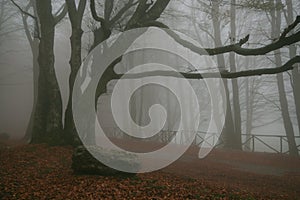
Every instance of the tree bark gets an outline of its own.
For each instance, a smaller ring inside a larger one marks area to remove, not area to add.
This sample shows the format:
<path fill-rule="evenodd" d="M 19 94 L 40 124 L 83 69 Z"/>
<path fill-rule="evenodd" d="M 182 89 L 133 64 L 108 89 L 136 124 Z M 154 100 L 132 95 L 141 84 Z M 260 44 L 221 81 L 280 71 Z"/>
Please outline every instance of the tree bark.
<path fill-rule="evenodd" d="M 133 28 L 141 27 L 149 21 L 146 20 L 154 21 L 159 18 L 167 6 L 170 0 L 160 0 L 156 1 L 152 7 L 148 11 L 148 9 L 152 4 L 148 4 L 146 0 L 141 0 L 138 5 L 135 11 L 130 18 L 127 23 L 125 29 L 126 30 Z M 96 9 L 94 4 L 94 0 L 92 0 L 90 6 L 91 11 L 93 14 L 93 18 L 97 21 L 101 22 L 101 27 L 94 32 L 94 42 L 91 50 L 99 44 L 105 40 L 110 37 L 111 33 L 113 19 L 110 21 L 105 21 L 105 19 L 97 16 Z M 99 82 L 96 93 L 96 102 L 100 95 L 106 92 L 106 84 L 111 80 L 115 79 L 114 75 L 116 75 L 113 70 L 113 66 L 117 63 L 121 61 L 121 57 L 113 62 L 112 66 L 107 69 L 104 73 L 102 77 Z M 124 6 L 124 8 L 129 8 L 130 4 Z M 119 15 L 117 13 L 116 17 Z"/>
<path fill-rule="evenodd" d="M 53 50 L 54 42 L 55 26 L 55 22 L 54 18 L 52 14 L 52 9 L 51 0 L 36 0 L 37 13 L 39 18 L 41 36 L 40 34 L 39 54 L 38 59 L 39 67 L 38 88 L 38 92 L 36 108 L 34 115 L 34 122 L 33 127 L 32 142 L 35 143 L 45 142 L 49 144 L 63 144 L 62 115 L 62 103 L 61 96 L 58 84 L 55 73 L 54 64 L 54 54 Z"/>
<path fill-rule="evenodd" d="M 68 14 L 70 19 L 72 30 L 72 34 L 70 38 L 71 48 L 71 57 L 69 62 L 70 64 L 71 72 L 69 78 L 69 97 L 67 107 L 65 113 L 64 130 L 65 140 L 67 144 L 75 145 L 80 143 L 74 122 L 72 110 L 72 102 L 73 88 L 77 73 L 81 65 L 81 56 L 82 44 L 81 40 L 83 32 L 81 28 L 82 20 L 84 12 L 86 5 L 86 0 L 80 0 L 79 4 L 77 9 L 74 0 L 65 0 L 68 8 Z"/>
<path fill-rule="evenodd" d="M 34 39 L 31 46 L 33 47 L 31 48 L 32 54 L 33 72 L 33 105 L 29 121 L 25 134 L 24 138 L 23 139 L 28 142 L 30 142 L 32 137 L 33 126 L 34 122 L 34 115 L 36 108 L 38 93 L 38 82 L 39 70 L 38 57 L 38 53 L 39 49 L 38 48 L 39 44 L 39 40 L 38 38 L 34 38 Z"/>
<path fill-rule="evenodd" d="M 249 78 L 246 78 L 245 82 L 246 92 L 246 141 L 247 141 L 245 145 L 244 150 L 249 151 L 251 150 L 251 146 L 250 148 L 251 142 L 250 140 L 251 136 L 252 129 L 253 111 L 254 95 L 253 91 L 254 89 L 253 84 L 249 84 Z M 246 68 L 248 68 L 249 62 L 248 58 L 246 58 L 246 65 L 245 63 Z"/>
<path fill-rule="evenodd" d="M 39 42 L 39 28 L 38 23 L 36 18 L 32 20 L 34 20 L 34 33 L 32 34 L 30 33 L 30 29 L 28 25 L 28 21 L 27 21 L 30 16 L 26 15 L 22 15 L 22 20 L 26 37 L 29 43 L 32 55 L 32 60 L 33 80 L 33 105 L 32 110 L 30 114 L 30 117 L 29 122 L 26 129 L 25 135 L 23 139 L 24 140 L 28 143 L 31 141 L 33 127 L 34 119 L 34 115 L 36 107 L 37 98 L 38 90 L 38 82 L 39 66 L 38 62 Z M 31 8 L 33 9 L 34 15 L 32 16 L 36 17 L 37 16 L 35 0 L 30 0 L 30 1 L 27 5 L 24 10 L 26 12 Z"/>
<path fill-rule="evenodd" d="M 240 108 L 239 91 L 238 80 L 236 79 L 232 79 L 232 87 L 233 99 L 232 97 L 233 105 L 233 109 L 234 129 L 234 137 L 236 141 L 235 147 L 239 149 L 242 149 L 242 142 L 241 133 L 242 135 L 241 126 L 241 113 Z M 236 32 L 236 10 L 235 8 L 236 4 L 236 0 L 231 0 L 231 16 L 230 20 L 231 32 L 230 36 L 231 44 L 235 44 Z M 229 58 L 230 68 L 231 72 L 236 72 L 236 64 L 235 53 L 231 52 L 229 56 Z"/>
<path fill-rule="evenodd" d="M 299 69 L 298 69 L 295 67 L 292 72 L 293 92 L 296 110 L 296 113 L 298 125 L 298 132 L 300 135 L 300 74 Z M 292 24 L 294 16 L 293 15 L 293 5 L 291 0 L 286 0 L 287 10 L 287 24 Z M 293 45 L 290 45 L 289 50 L 290 58 L 292 58 L 296 56 L 296 54 L 297 48 L 295 44 L 291 44 Z M 299 67 L 299 63 L 294 65 L 298 65 Z"/>
<path fill-rule="evenodd" d="M 281 74 L 283 73 L 277 74 L 277 83 L 278 87 L 279 97 L 281 108 L 281 113 L 283 118 L 283 122 L 288 142 L 289 150 L 290 155 L 298 155 L 298 150 L 296 144 L 294 135 L 294 131 L 291 119 L 289 114 L 289 110 L 288 103 L 285 90 L 283 74 Z M 272 23 L 272 35 L 273 37 L 277 37 L 280 33 L 281 21 L 281 10 L 276 9 L 271 11 Z M 275 62 L 277 66 L 281 66 L 282 64 L 281 54 L 280 50 L 276 50 L 275 53 Z M 275 4 L 281 3 L 281 0 L 275 0 Z"/>
<path fill-rule="evenodd" d="M 241 146 L 237 143 L 238 139 L 235 136 L 234 126 L 233 121 L 229 92 L 228 86 L 228 82 L 226 79 L 222 79 L 225 90 L 225 99 L 222 101 L 226 101 L 226 109 L 225 122 L 224 127 L 222 131 L 222 138 L 223 146 L 226 148 L 230 148 L 237 149 L 241 148 L 238 146 Z M 220 47 L 218 46 L 222 46 L 220 25 L 219 16 L 219 4 L 217 1 L 213 1 L 212 4 L 211 15 L 213 22 L 214 34 L 214 38 L 215 46 Z M 225 71 L 225 59 L 223 54 L 219 54 L 218 56 L 217 54 L 217 63 L 220 70 L 221 71 Z"/>

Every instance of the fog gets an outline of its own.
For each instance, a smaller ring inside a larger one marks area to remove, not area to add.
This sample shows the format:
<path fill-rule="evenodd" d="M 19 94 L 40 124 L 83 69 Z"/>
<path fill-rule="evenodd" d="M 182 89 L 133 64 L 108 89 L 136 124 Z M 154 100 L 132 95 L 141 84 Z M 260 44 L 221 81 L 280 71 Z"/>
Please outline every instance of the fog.
<path fill-rule="evenodd" d="M 1 46 L 1 68 L 0 91 L 1 89 L 0 106 L 1 110 L 0 117 L 0 132 L 5 132 L 10 134 L 14 138 L 21 138 L 24 136 L 29 119 L 32 108 L 33 98 L 33 88 L 32 65 L 32 56 L 29 45 L 24 36 L 23 30 L 19 32 L 5 37 L 4 41 Z M 57 77 L 61 91 L 64 110 L 66 106 L 68 97 L 68 78 L 70 71 L 69 66 L 70 48 L 69 39 L 70 35 L 69 24 L 66 22 L 60 25 L 56 32 L 55 51 L 55 68 Z"/>
<path fill-rule="evenodd" d="M 152 0 L 0 0 L 0 199 L 281 199 L 298 199 L 300 195 L 300 6 L 299 0 Z"/>
<path fill-rule="evenodd" d="M 2 42 L 0 48 L 1 67 L 0 88 L 0 132 L 8 133 L 13 138 L 19 139 L 24 136 L 32 108 L 33 98 L 32 55 L 23 30 L 18 30 L 2 37 Z M 281 114 L 279 108 L 280 106 L 276 90 L 276 80 L 274 75 L 254 78 L 253 79 L 255 83 L 262 83 L 258 86 L 259 94 L 255 94 L 256 102 L 258 109 L 253 115 L 253 125 L 252 134 L 263 135 L 285 135 L 285 131 Z M 69 63 L 70 55 L 70 45 L 69 38 L 71 34 L 69 20 L 65 19 L 56 27 L 55 42 L 55 69 L 62 96 L 63 110 L 66 109 L 69 94 L 68 87 L 68 78 L 70 71 Z M 259 15 L 254 11 L 246 11 L 242 8 L 238 11 L 238 18 L 243 18 L 237 21 L 238 27 L 242 27 L 239 34 L 240 38 L 246 33 L 250 33 L 253 45 L 261 40 L 264 40 L 264 36 L 260 36 L 265 29 L 266 33 L 271 27 L 268 25 L 264 25 L 267 20 L 265 13 L 259 11 Z M 192 20 L 187 23 L 184 17 L 178 17 L 178 22 L 174 26 L 174 20 L 170 20 L 169 13 L 174 12 L 176 13 L 180 7 L 180 2 L 174 3 L 170 5 L 167 13 L 163 17 L 168 24 L 173 25 L 173 29 L 184 30 L 184 33 L 196 40 L 198 36 L 195 33 Z M 295 135 L 299 136 L 296 119 L 296 114 L 290 85 L 289 74 L 284 74 L 286 85 L 285 83 L 289 105 L 290 113 L 293 124 Z M 254 57 L 249 57 L 249 67 L 253 68 L 267 65 L 271 67 L 273 63 L 269 60 L 272 54 L 265 56 Z M 244 86 L 245 78 L 239 79 L 243 129 L 241 130 L 245 134 L 246 112 L 245 108 L 246 98 L 244 94 L 245 88 Z M 210 47 L 214 45 L 207 40 L 204 32 L 200 32 L 200 36 L 204 38 L 198 42 L 205 47 Z M 227 35 L 229 31 L 228 23 L 224 22 L 222 33 L 225 43 L 228 42 Z M 83 46 L 89 42 L 90 33 L 86 26 L 84 29 Z M 244 69 L 245 57 L 237 56 L 238 69 Z M 9 22 L 21 26 L 20 15 L 16 14 Z M 259 151 L 272 151 L 263 144 L 257 143 L 256 148 Z M 267 139 L 268 143 L 275 147 L 279 148 L 277 138 Z M 100 103 L 106 108 L 111 104 L 109 100 L 110 94 L 107 94 L 104 101 Z M 110 116 L 110 111 L 102 111 L 100 106 L 101 116 Z M 183 7 L 183 13 L 191 13 L 188 7 Z M 107 127 L 114 126 L 112 121 L 106 123 Z M 243 16 L 246 12 L 249 17 L 247 21 Z M 284 148 L 287 149 L 287 143 L 284 141 Z M 196 11 L 197 16 L 201 18 L 202 16 Z M 87 55 L 86 51 L 83 51 L 83 56 Z M 300 139 L 295 140 L 300 145 Z M 107 120 L 105 117 L 100 117 L 100 119 Z M 262 39 L 254 39 L 259 37 Z"/>

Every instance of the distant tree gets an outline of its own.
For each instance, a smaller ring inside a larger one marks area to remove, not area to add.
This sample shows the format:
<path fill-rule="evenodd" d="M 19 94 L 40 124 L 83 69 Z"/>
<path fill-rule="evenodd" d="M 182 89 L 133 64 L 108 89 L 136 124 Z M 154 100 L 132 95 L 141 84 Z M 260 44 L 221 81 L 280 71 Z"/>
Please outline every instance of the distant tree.
<path fill-rule="evenodd" d="M 66 0 L 66 6 L 64 5 L 53 15 L 51 0 L 36 0 L 36 14 L 38 21 L 39 33 L 38 37 L 39 41 L 38 64 L 39 64 L 38 91 L 32 135 L 32 142 L 45 142 L 54 144 L 73 143 L 75 135 L 75 128 L 72 113 L 72 91 L 75 77 L 80 67 L 82 46 L 81 42 L 82 32 L 82 20 L 86 5 L 86 0 L 80 0 L 76 6 L 75 0 Z M 99 8 L 94 0 L 90 0 L 90 9 L 93 19 L 101 25 L 93 30 L 94 40 L 91 49 L 95 47 L 100 43 L 110 37 L 112 32 L 116 31 L 123 31 L 140 27 L 146 27 L 153 26 L 165 28 L 166 33 L 170 35 L 177 43 L 197 54 L 201 54 L 217 55 L 218 59 L 218 63 L 221 68 L 219 73 L 181 73 L 183 77 L 190 79 L 202 79 L 204 76 L 217 78 L 220 74 L 226 84 L 227 79 L 234 79 L 232 83 L 235 89 L 234 112 L 227 112 L 225 130 L 228 134 L 227 143 L 229 147 L 234 148 L 241 149 L 241 140 L 240 132 L 234 129 L 241 130 L 234 123 L 241 124 L 239 115 L 238 102 L 239 95 L 237 90 L 238 86 L 235 79 L 241 77 L 256 76 L 266 74 L 276 74 L 295 69 L 294 63 L 300 63 L 300 56 L 291 57 L 289 61 L 275 68 L 266 68 L 238 71 L 234 68 L 235 63 L 234 56 L 237 54 L 245 56 L 254 55 L 263 55 L 300 41 L 300 32 L 295 30 L 295 26 L 290 26 L 281 33 L 276 40 L 271 43 L 258 48 L 244 48 L 243 45 L 249 41 L 249 35 L 239 40 L 235 39 L 235 23 L 234 7 L 232 10 L 231 44 L 227 45 L 223 45 L 220 36 L 220 28 L 219 19 L 216 19 L 214 14 L 218 9 L 220 5 L 214 0 L 211 10 L 214 30 L 215 48 L 201 48 L 183 39 L 178 35 L 172 31 L 169 27 L 158 20 L 169 4 L 170 0 L 158 0 L 154 1 L 140 0 L 135 1 L 130 0 L 115 9 L 115 1 L 105 0 L 103 6 Z M 61 97 L 55 74 L 54 65 L 54 57 L 53 48 L 56 24 L 65 16 L 68 11 L 72 29 L 72 35 L 70 39 L 71 45 L 71 57 L 70 61 L 71 69 L 71 74 L 69 78 L 69 83 L 70 93 L 65 118 L 65 128 L 62 127 L 62 108 Z M 119 79 L 122 75 L 115 72 L 113 68 L 122 58 L 121 56 L 109 66 L 100 80 L 96 92 L 96 100 L 102 94 L 106 92 L 107 83 L 114 79 Z M 165 76 L 176 76 L 177 75 L 167 71 L 155 71 L 133 75 L 137 77 L 154 76 L 158 75 Z M 229 52 L 231 56 L 231 71 L 224 70 L 225 67 L 224 54 Z M 228 86 L 227 88 L 227 107 L 231 108 Z M 300 18 L 298 17 L 292 24 L 296 25 L 300 23 Z M 99 12 L 100 8 L 105 10 Z"/>
<path fill-rule="evenodd" d="M 14 32 L 21 30 L 22 28 L 18 26 L 18 24 L 13 22 L 14 18 L 16 18 L 18 13 L 11 4 L 10 1 L 11 0 L 2 0 L 0 3 L 0 46 L 5 39 L 5 37 Z"/>
<path fill-rule="evenodd" d="M 242 132 L 241 121 L 241 113 L 240 102 L 239 87 L 238 80 L 236 79 L 232 79 L 232 91 L 233 97 L 232 99 L 233 103 L 232 114 L 233 112 L 234 136 L 235 140 L 234 141 L 236 142 L 235 147 L 239 149 L 243 148 L 242 147 L 242 140 L 241 136 Z M 236 0 L 231 0 L 230 11 L 230 44 L 234 44 L 236 41 L 237 36 L 236 31 L 237 33 L 236 26 Z M 236 56 L 232 51 L 229 56 L 229 60 L 230 70 L 231 72 L 235 72 L 237 71 L 236 60 Z"/>
<path fill-rule="evenodd" d="M 298 67 L 294 66 L 296 67 L 292 70 L 292 83 L 293 95 L 296 109 L 296 113 L 298 125 L 298 130 L 300 135 L 300 77 L 299 64 L 298 62 Z M 293 24 L 294 15 L 293 6 L 293 1 L 291 0 L 286 0 L 287 12 L 286 16 L 286 20 L 287 24 Z M 289 55 L 291 59 L 297 55 L 297 48 L 295 44 L 293 44 L 289 46 Z"/>
<path fill-rule="evenodd" d="M 293 125 L 290 116 L 289 112 L 289 108 L 285 89 L 284 78 L 282 73 L 280 73 L 276 75 L 278 88 L 279 100 L 281 108 L 281 112 L 284 126 L 288 142 L 289 150 L 291 155 L 298 155 L 298 151 L 297 146 L 295 141 L 295 137 Z M 278 38 L 280 35 L 280 31 L 282 20 L 281 16 L 282 14 L 282 4 L 281 0 L 270 0 L 270 4 L 275 6 L 273 10 L 272 8 L 270 12 L 271 18 L 272 38 Z M 281 52 L 278 48 L 278 50 L 275 50 L 274 54 L 275 60 L 275 64 L 278 66 L 282 66 L 282 61 Z"/>
<path fill-rule="evenodd" d="M 33 127 L 34 119 L 34 115 L 36 106 L 38 89 L 38 81 L 39 67 L 38 60 L 39 44 L 40 40 L 39 25 L 37 16 L 36 5 L 35 0 L 30 0 L 23 8 L 13 0 L 10 0 L 18 9 L 21 15 L 24 30 L 27 40 L 29 43 L 32 55 L 32 61 L 33 83 L 33 108 L 31 112 L 30 119 L 25 133 L 24 140 L 30 142 Z M 30 12 L 31 10 L 32 14 Z"/>
<path fill-rule="evenodd" d="M 209 26 L 207 21 L 201 21 L 193 22 L 195 27 L 195 31 L 198 32 L 202 31 L 211 38 L 215 47 L 219 47 L 224 45 L 222 34 L 222 28 L 230 22 L 230 43 L 233 44 L 236 42 L 236 14 L 235 12 L 236 2 L 230 2 L 230 11 L 227 12 L 220 8 L 224 1 L 202 1 L 198 0 L 197 3 L 193 3 L 191 9 L 206 14 L 212 22 L 212 27 Z M 222 146 L 229 148 L 242 149 L 241 132 L 241 118 L 239 102 L 239 90 L 238 83 L 237 79 L 231 80 L 231 83 L 225 79 L 223 81 L 225 89 L 225 97 L 227 98 L 222 100 L 226 103 L 226 115 L 225 122 L 221 137 Z M 226 67 L 226 58 L 224 54 L 219 54 L 216 56 L 217 60 L 217 64 L 220 71 L 229 70 L 233 72 L 236 71 L 236 64 L 235 53 L 231 52 L 229 56 L 229 67 Z M 234 98 L 230 98 L 231 90 Z M 230 85 L 232 85 L 232 89 L 231 89 Z M 200 33 L 195 33 L 198 35 Z"/>

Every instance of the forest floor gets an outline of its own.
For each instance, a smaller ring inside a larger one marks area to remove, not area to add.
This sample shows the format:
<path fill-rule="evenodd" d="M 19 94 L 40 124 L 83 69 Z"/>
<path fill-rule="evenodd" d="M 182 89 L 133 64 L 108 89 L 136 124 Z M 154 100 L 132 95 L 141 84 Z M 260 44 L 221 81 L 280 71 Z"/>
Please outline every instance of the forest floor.
<path fill-rule="evenodd" d="M 250 199 L 300 199 L 300 159 L 285 155 L 266 153 L 255 153 L 218 149 L 214 150 L 204 159 L 197 158 L 199 148 L 192 147 L 178 160 L 166 168 L 155 172 L 137 175 L 133 177 L 117 177 L 82 175 L 75 175 L 71 168 L 72 147 L 57 147 L 45 145 L 29 145 L 15 144 L 5 145 L 0 146 L 0 199 Z"/>

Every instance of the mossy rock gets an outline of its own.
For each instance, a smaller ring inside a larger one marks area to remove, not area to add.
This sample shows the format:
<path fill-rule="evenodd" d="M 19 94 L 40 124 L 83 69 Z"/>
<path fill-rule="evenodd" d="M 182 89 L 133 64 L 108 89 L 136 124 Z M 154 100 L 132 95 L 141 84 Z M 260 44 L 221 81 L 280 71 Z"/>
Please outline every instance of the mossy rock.
<path fill-rule="evenodd" d="M 126 169 L 130 169 L 127 171 L 134 169 L 134 171 L 138 171 L 140 165 L 136 156 L 132 154 L 118 151 L 104 149 L 97 146 L 90 146 L 86 147 L 82 146 L 78 146 L 75 150 L 72 157 L 72 167 L 73 171 L 77 174 L 102 175 L 107 176 L 131 176 L 136 174 L 130 173 L 122 172 L 115 169 L 109 167 L 105 165 L 99 161 L 92 155 L 96 155 L 100 157 L 106 161 L 106 163 L 111 163 L 119 165 Z M 93 154 L 89 153 L 93 151 Z"/>

